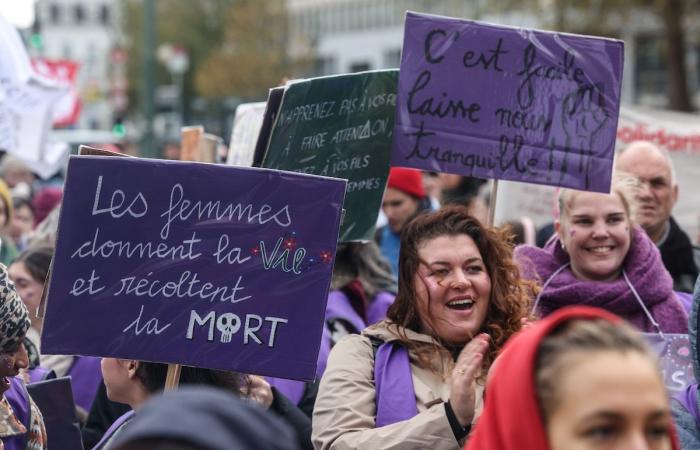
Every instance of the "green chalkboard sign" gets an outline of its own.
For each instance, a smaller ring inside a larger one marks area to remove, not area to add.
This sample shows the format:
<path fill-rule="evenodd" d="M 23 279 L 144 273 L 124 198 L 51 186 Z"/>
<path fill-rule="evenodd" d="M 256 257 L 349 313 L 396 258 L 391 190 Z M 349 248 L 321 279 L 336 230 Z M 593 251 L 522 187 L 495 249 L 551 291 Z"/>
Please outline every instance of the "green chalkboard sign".
<path fill-rule="evenodd" d="M 372 240 L 374 236 L 375 225 L 388 175 L 397 90 L 398 70 L 382 70 L 302 80 L 290 83 L 285 91 L 262 167 L 348 179 L 344 208 L 346 212 L 340 233 L 340 241 Z"/>

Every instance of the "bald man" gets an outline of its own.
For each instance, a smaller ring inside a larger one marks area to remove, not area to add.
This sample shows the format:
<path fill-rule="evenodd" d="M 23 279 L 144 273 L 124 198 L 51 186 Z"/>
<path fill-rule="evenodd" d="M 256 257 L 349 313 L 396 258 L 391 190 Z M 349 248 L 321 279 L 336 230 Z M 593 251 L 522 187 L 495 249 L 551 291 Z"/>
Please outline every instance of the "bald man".
<path fill-rule="evenodd" d="M 678 198 L 678 187 L 672 162 L 667 153 L 648 141 L 634 141 L 617 157 L 616 168 L 638 177 L 642 182 L 642 186 L 637 195 L 638 205 L 636 219 L 659 248 L 664 264 L 674 279 L 674 289 L 686 292 L 692 292 L 698 273 L 694 260 L 693 249 L 690 239 L 680 228 L 671 215 L 672 210 Z"/>

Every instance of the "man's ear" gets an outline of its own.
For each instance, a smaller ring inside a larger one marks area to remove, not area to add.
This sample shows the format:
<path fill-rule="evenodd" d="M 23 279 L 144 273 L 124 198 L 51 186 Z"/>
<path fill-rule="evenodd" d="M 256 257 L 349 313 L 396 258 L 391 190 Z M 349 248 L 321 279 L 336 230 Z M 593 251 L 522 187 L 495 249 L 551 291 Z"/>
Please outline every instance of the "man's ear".
<path fill-rule="evenodd" d="M 673 189 L 672 198 L 673 196 L 673 205 L 675 205 L 678 199 L 679 192 L 679 188 L 678 184 L 675 184 L 672 189 Z"/>
<path fill-rule="evenodd" d="M 132 379 L 136 377 L 136 373 L 141 363 L 137 360 L 127 360 L 127 373 L 129 378 Z"/>

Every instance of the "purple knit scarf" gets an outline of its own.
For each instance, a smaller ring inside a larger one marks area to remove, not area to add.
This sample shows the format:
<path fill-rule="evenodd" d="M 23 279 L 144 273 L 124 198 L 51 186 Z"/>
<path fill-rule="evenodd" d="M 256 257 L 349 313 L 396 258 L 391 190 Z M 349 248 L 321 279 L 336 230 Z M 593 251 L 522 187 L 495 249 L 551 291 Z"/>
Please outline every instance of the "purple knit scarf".
<path fill-rule="evenodd" d="M 620 316 L 642 331 L 651 332 L 657 331 L 645 314 L 630 288 L 622 276 L 611 282 L 603 282 L 579 280 L 568 267 L 551 277 L 557 270 L 569 262 L 569 256 L 561 247 L 560 240 L 556 236 L 547 243 L 544 249 L 530 246 L 521 246 L 516 249 L 515 256 L 521 268 L 524 277 L 538 281 L 542 285 L 550 280 L 540 296 L 539 311 L 543 317 L 562 307 L 569 305 L 584 305 L 602 308 Z M 631 245 L 623 264 L 623 268 L 650 313 L 659 324 L 663 332 L 674 333 L 688 333 L 687 314 L 673 292 L 673 281 L 664 266 L 657 248 L 640 227 L 635 226 Z"/>

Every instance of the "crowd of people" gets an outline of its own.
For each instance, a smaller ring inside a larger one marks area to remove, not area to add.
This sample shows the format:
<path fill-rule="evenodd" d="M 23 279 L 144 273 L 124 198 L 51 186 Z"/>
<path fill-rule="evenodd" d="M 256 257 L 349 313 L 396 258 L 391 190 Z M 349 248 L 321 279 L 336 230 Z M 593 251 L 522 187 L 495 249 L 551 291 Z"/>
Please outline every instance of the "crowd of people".
<path fill-rule="evenodd" d="M 688 334 L 695 375 L 700 376 L 700 346 L 698 342 L 700 287 L 695 247 L 671 215 L 679 193 L 670 156 L 649 142 L 635 142 L 617 156 L 611 190 L 608 194 L 559 189 L 553 222 L 536 231 L 531 218 L 498 226 L 488 225 L 486 181 L 401 168 L 390 170 L 375 241 L 340 243 L 336 252 L 315 383 L 183 366 L 176 392 L 164 392 L 168 365 L 144 361 L 64 355 L 45 355 L 41 353 L 42 299 L 53 259 L 61 197 L 60 183 L 37 180 L 22 162 L 6 155 L 0 164 L 0 391 L 0 439 L 5 449 L 46 449 L 52 441 L 39 408 L 26 387 L 55 377 L 70 376 L 83 448 L 105 450 L 166 449 L 467 449 L 471 450 L 700 449 L 700 418 L 697 381 L 671 397 L 660 372 L 658 357 L 645 342 L 644 334 Z"/>

